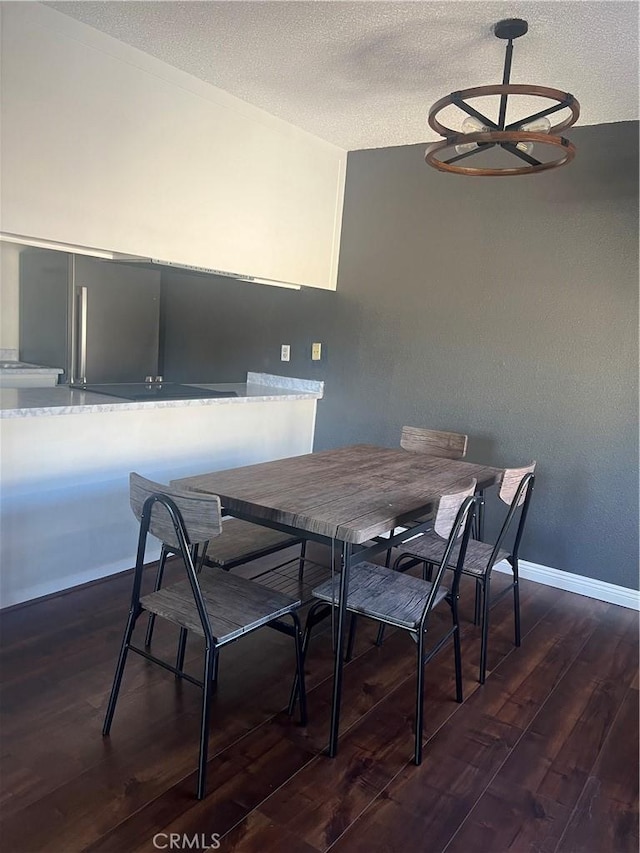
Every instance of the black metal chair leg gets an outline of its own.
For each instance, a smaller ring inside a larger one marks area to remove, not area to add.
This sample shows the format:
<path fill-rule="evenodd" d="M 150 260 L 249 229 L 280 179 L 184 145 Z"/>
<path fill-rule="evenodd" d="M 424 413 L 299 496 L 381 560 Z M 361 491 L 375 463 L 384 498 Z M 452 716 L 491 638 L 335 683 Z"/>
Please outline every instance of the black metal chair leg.
<path fill-rule="evenodd" d="M 460 632 L 458 612 L 457 598 L 453 598 L 451 605 L 454 630 L 453 634 L 454 654 L 455 675 L 456 687 L 456 700 L 459 704 L 463 702 L 462 662 Z"/>
<path fill-rule="evenodd" d="M 475 594 L 474 613 L 474 617 L 473 624 L 476 625 L 480 624 L 482 608 L 482 581 L 478 578 L 476 579 Z"/>
<path fill-rule="evenodd" d="M 480 671 L 479 680 L 481 684 L 485 684 L 487 663 L 487 650 L 488 642 L 490 589 L 490 577 L 488 574 L 485 578 L 483 596 L 483 610 L 481 632 L 481 644 Z"/>
<path fill-rule="evenodd" d="M 300 553 L 299 562 L 298 579 L 301 583 L 303 579 L 304 570 L 304 566 L 306 555 L 306 547 L 307 543 L 306 540 L 302 540 L 301 549 Z"/>
<path fill-rule="evenodd" d="M 183 669 L 188 632 L 186 628 L 181 627 L 180 630 L 176 660 L 176 668 L 178 671 L 175 678 L 180 678 Z"/>
<path fill-rule="evenodd" d="M 416 694 L 415 735 L 415 740 L 414 761 L 416 765 L 420 765 L 422 760 L 422 742 L 423 720 L 424 692 L 424 631 L 419 630 L 417 637 L 417 671 Z"/>
<path fill-rule="evenodd" d="M 197 799 L 203 799 L 206 793 L 206 778 L 211 701 L 213 677 L 218 651 L 216 647 L 207 647 L 205 653 L 202 707 L 201 716 L 200 739 L 197 784 Z"/>
<path fill-rule="evenodd" d="M 514 578 L 513 592 L 514 598 L 514 616 L 515 638 L 515 643 L 516 647 L 520 647 L 521 643 L 520 603 L 519 598 L 519 568 L 517 558 L 515 558 L 512 566 Z"/>
<path fill-rule="evenodd" d="M 310 641 L 312 627 L 322 619 L 315 619 L 316 612 L 320 612 L 324 610 L 330 612 L 330 606 L 320 602 L 311 607 L 308 611 L 304 630 L 302 633 L 302 640 L 301 649 L 303 666 L 305 661 Z M 292 716 L 297 698 L 299 680 L 298 673 L 296 672 L 291 689 L 288 707 L 288 714 Z"/>
<path fill-rule="evenodd" d="M 220 654 L 218 653 L 215 657 L 213 673 L 212 680 L 212 690 L 215 692 L 218 686 Z"/>
<path fill-rule="evenodd" d="M 345 656 L 345 662 L 349 662 L 352 658 L 357 628 L 357 615 L 353 612 L 351 615 L 347 644 L 347 648 Z"/>
<path fill-rule="evenodd" d="M 162 548 L 157 572 L 154 587 L 154 591 L 157 591 L 161 588 L 166 561 L 169 553 L 165 544 Z M 154 628 L 156 615 L 152 613 L 149 613 L 145 639 L 145 647 L 149 647 L 151 644 Z"/>
<path fill-rule="evenodd" d="M 151 644 L 154 629 L 155 621 L 155 614 L 149 613 L 146 632 L 144 644 L 147 649 Z"/>
<path fill-rule="evenodd" d="M 379 647 L 383 644 L 385 630 L 385 626 L 382 622 L 379 626 L 378 631 L 375 642 L 375 645 Z"/>
<path fill-rule="evenodd" d="M 141 611 L 136 611 L 131 608 L 127 621 L 117 664 L 102 731 L 103 736 L 107 736 L 109 733 L 117 701 L 130 643 L 136 621 Z"/>
<path fill-rule="evenodd" d="M 200 549 L 197 544 L 193 549 L 192 554 L 197 575 L 200 575 L 206 564 L 207 552 L 209 541 L 203 542 Z"/>
<path fill-rule="evenodd" d="M 392 548 L 390 548 L 386 551 L 385 562 L 384 564 L 386 568 L 390 567 L 392 552 Z M 394 530 L 391 530 L 389 535 L 391 539 L 394 534 Z"/>
<path fill-rule="evenodd" d="M 294 710 L 298 695 L 299 679 L 298 671 L 296 667 L 296 671 L 291 689 L 290 694 L 287 710 L 288 715 L 292 717 Z M 303 658 L 303 666 L 304 664 L 304 656 Z"/>
<path fill-rule="evenodd" d="M 303 649 L 302 632 L 299 619 L 296 614 L 291 614 L 294 622 L 295 633 L 294 636 L 296 655 L 296 668 L 297 694 L 300 710 L 300 725 L 307 725 L 307 706 L 304 667 L 305 657 Z"/>

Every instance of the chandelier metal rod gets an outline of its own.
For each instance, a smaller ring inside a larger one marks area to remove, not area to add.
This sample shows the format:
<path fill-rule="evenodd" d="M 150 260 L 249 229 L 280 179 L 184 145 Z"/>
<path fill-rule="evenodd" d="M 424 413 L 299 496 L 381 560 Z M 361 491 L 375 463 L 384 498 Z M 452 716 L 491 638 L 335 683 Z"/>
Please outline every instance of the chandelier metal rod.
<path fill-rule="evenodd" d="M 505 61 L 502 81 L 503 85 L 508 85 L 510 81 L 510 77 L 513 49 L 513 41 L 510 37 L 507 44 L 505 56 Z M 505 93 L 501 96 L 500 103 L 498 125 L 501 131 L 505 129 L 507 103 L 508 95 Z"/>
<path fill-rule="evenodd" d="M 502 143 L 501 147 L 532 166 L 537 166 L 541 165 L 541 161 L 540 161 L 526 153 L 521 151 L 517 148 L 517 144 L 509 143 Z"/>
<path fill-rule="evenodd" d="M 460 96 L 459 92 L 454 92 L 451 96 L 451 103 L 471 116 L 476 118 L 486 126 L 490 127 L 496 130 L 499 129 L 498 124 L 468 104 Z"/>
<path fill-rule="evenodd" d="M 487 150 L 495 146 L 498 143 L 479 143 L 477 148 L 471 150 L 457 155 L 443 162 L 450 164 L 457 162 L 470 156 L 472 156 L 478 153 L 478 149 Z"/>
<path fill-rule="evenodd" d="M 504 128 L 508 131 L 515 129 L 519 129 L 525 124 L 530 123 L 540 118 L 548 116 L 560 110 L 570 106 L 574 100 L 573 96 L 568 96 L 566 99 L 554 105 L 511 123 Z"/>

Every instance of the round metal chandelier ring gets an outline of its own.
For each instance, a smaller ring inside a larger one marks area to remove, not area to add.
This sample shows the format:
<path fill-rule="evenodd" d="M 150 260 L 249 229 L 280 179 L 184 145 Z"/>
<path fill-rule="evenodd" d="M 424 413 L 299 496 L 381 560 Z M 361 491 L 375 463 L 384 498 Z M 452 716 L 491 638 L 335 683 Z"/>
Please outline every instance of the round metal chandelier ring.
<path fill-rule="evenodd" d="M 500 95 L 536 96 L 559 102 L 570 100 L 565 107 L 572 112 L 566 119 L 551 127 L 549 131 L 550 136 L 560 132 L 573 125 L 580 116 L 580 104 L 573 96 L 558 89 L 534 85 L 518 84 L 497 84 L 464 89 L 450 94 L 437 101 L 431 108 L 428 115 L 428 123 L 433 130 L 445 137 L 457 136 L 461 133 L 454 129 L 446 127 L 437 120 L 437 115 L 447 106 L 454 106 L 454 96 L 463 101 L 485 96 Z M 465 134 L 465 139 L 470 138 L 470 134 Z"/>
<path fill-rule="evenodd" d="M 425 161 L 434 168 L 444 172 L 473 176 L 511 176 L 533 174 L 558 167 L 570 162 L 576 154 L 576 147 L 566 138 L 554 135 L 522 131 L 494 131 L 465 134 L 457 133 L 439 142 L 432 143 L 426 150 Z M 511 168 L 477 168 L 448 163 L 435 157 L 437 153 L 460 144 L 475 143 L 481 144 L 488 143 L 498 144 L 507 143 L 514 145 L 520 142 L 537 142 L 562 148 L 563 156 L 548 162 Z"/>

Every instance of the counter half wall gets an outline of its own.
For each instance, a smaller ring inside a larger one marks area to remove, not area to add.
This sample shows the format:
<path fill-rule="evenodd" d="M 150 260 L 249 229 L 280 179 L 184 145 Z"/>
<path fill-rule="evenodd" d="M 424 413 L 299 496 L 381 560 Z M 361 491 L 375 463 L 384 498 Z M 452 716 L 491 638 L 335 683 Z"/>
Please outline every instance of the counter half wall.
<path fill-rule="evenodd" d="M 4 608 L 134 567 L 138 525 L 129 507 L 128 476 L 132 470 L 165 484 L 171 479 L 312 452 L 318 399 L 323 396 L 323 382 L 249 373 L 247 383 L 203 386 L 214 389 L 236 391 L 237 396 L 208 399 L 150 402 L 131 402 L 61 387 L 44 389 L 9 389 L 0 391 L 1 531 L 0 560 L 0 605 Z M 149 560 L 159 556 L 159 544 L 150 538 Z"/>

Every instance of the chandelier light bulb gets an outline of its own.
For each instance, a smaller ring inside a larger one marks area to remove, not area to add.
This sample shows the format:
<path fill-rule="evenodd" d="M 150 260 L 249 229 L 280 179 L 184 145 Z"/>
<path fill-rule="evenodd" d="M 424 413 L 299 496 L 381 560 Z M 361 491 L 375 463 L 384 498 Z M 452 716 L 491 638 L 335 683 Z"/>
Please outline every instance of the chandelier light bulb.
<path fill-rule="evenodd" d="M 469 116 L 463 122 L 461 128 L 461 133 L 466 134 L 481 132 L 489 132 L 490 128 L 486 126 L 475 117 Z M 478 143 L 474 142 L 469 143 L 462 143 L 455 146 L 456 153 L 460 154 L 468 152 L 478 148 Z"/>
<path fill-rule="evenodd" d="M 544 133 L 549 133 L 551 126 L 549 118 L 543 116 L 531 122 L 522 125 L 521 129 L 527 132 Z"/>
<path fill-rule="evenodd" d="M 546 117 L 541 117 L 533 121 L 522 125 L 520 129 L 526 132 L 545 133 L 549 133 L 551 126 L 550 120 Z M 530 155 L 532 154 L 534 147 L 533 142 L 523 142 L 525 141 L 516 143 L 516 148 L 520 151 Z"/>
<path fill-rule="evenodd" d="M 532 142 L 521 142 L 516 143 L 516 148 L 520 151 L 530 155 L 532 154 L 534 146 Z"/>

